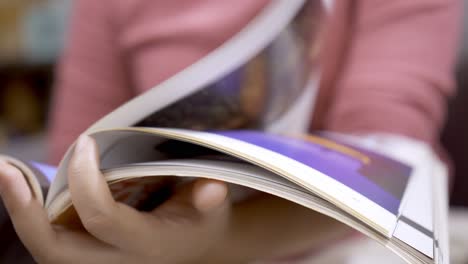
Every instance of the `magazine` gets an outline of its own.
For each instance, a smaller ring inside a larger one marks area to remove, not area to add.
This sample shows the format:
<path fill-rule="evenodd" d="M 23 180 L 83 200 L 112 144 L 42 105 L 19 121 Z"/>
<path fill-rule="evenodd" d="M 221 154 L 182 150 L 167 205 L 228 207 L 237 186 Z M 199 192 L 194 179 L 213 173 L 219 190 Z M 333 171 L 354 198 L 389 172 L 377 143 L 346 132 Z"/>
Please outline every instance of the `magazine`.
<path fill-rule="evenodd" d="M 200 61 L 154 88 L 121 106 L 91 126 L 85 133 L 94 138 L 98 144 L 101 169 L 116 200 L 142 210 L 153 209 L 170 195 L 172 189 L 181 182 L 199 177 L 215 179 L 250 188 L 278 196 L 331 217 L 355 229 L 380 243 L 409 263 L 449 263 L 447 232 L 447 171 L 440 161 L 428 149 L 424 166 L 417 166 L 399 161 L 399 154 L 369 148 L 355 141 L 325 132 L 313 134 L 307 132 L 320 74 L 318 60 L 323 21 L 326 12 L 320 1 L 298 1 L 273 1 L 239 33 Z M 75 144 L 68 149 L 57 169 L 32 162 L 24 162 L 10 157 L 0 156 L 23 172 L 35 196 L 44 203 L 51 222 L 71 228 L 80 228 L 81 224 L 72 204 L 67 186 L 67 166 Z"/>

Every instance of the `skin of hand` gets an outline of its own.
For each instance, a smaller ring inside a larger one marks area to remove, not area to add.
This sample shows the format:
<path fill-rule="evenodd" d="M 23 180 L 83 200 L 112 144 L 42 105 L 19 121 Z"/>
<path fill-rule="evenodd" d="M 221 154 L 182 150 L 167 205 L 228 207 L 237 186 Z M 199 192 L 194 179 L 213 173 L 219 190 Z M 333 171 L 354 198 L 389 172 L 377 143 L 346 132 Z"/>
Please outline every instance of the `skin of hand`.
<path fill-rule="evenodd" d="M 126 205 L 115 201 L 99 169 L 96 143 L 88 136 L 80 136 L 68 170 L 69 186 L 73 203 L 87 232 L 72 231 L 62 227 L 51 225 L 45 210 L 32 195 L 25 179 L 19 170 L 4 162 L 0 164 L 0 194 L 18 235 L 37 262 L 42 263 L 191 263 L 196 262 L 224 238 L 229 222 L 230 208 L 227 185 L 219 181 L 201 179 L 185 186 L 166 202 L 151 212 L 140 212 Z"/>
<path fill-rule="evenodd" d="M 201 179 L 185 186 L 166 202 L 151 212 L 140 212 L 114 200 L 99 168 L 96 143 L 91 138 L 83 136 L 78 140 L 75 152 L 70 162 L 68 173 L 69 186 L 73 203 L 87 232 L 72 231 L 62 227 L 51 225 L 45 210 L 33 197 L 25 179 L 18 169 L 0 160 L 0 194 L 18 235 L 37 262 L 43 263 L 246 263 L 261 259 L 269 259 L 304 253 L 316 246 L 322 245 L 324 240 L 335 240 L 349 234 L 350 229 L 340 223 L 314 211 L 283 199 L 262 192 L 256 196 L 234 205 L 230 205 L 227 184 L 218 181 Z"/>

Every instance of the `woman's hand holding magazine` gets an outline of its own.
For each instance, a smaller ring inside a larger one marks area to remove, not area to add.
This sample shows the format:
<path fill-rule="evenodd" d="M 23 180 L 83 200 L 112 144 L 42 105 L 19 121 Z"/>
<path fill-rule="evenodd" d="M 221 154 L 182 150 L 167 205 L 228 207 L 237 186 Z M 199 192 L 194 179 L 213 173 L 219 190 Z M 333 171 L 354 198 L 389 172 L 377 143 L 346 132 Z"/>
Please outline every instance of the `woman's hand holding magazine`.
<path fill-rule="evenodd" d="M 0 187 L 1 195 L 11 217 L 18 234 L 37 262 L 42 263 L 167 263 L 193 262 L 205 255 L 224 237 L 227 227 L 230 208 L 227 196 L 227 186 L 223 183 L 212 180 L 199 180 L 193 184 L 185 185 L 171 198 L 152 212 L 143 213 L 123 204 L 115 202 L 111 195 L 109 188 L 98 168 L 95 143 L 87 137 L 82 137 L 69 167 L 69 185 L 74 205 L 84 226 L 88 232 L 72 231 L 51 225 L 44 208 L 34 198 L 25 179 L 17 169 L 5 163 L 0 164 Z"/>
<path fill-rule="evenodd" d="M 52 225 L 45 210 L 32 193 L 25 178 L 15 168 L 4 163 L 0 165 L 0 193 L 9 212 L 18 234 L 38 262 L 58 262 L 100 263 L 119 260 L 142 263 L 155 261 L 172 262 L 208 263 L 228 260 L 234 263 L 246 262 L 252 260 L 279 257 L 304 252 L 331 239 L 335 239 L 350 231 L 344 225 L 316 212 L 274 196 L 263 193 L 231 206 L 228 197 L 227 186 L 219 181 L 200 179 L 193 184 L 185 184 L 167 201 L 150 212 L 140 212 L 122 203 L 116 202 L 112 197 L 108 185 L 99 169 L 96 143 L 88 137 L 81 137 L 68 167 L 68 177 L 71 199 L 85 230 L 78 231 Z M 416 151 L 417 142 L 392 137 L 376 135 L 378 136 L 352 137 L 350 141 L 363 140 L 363 144 L 370 144 L 384 152 L 411 149 L 411 159 L 407 161 L 417 168 L 416 159 L 425 156 Z"/>
<path fill-rule="evenodd" d="M 87 137 L 81 137 L 69 165 L 68 178 L 72 201 L 83 225 L 86 230 L 73 230 L 51 224 L 45 209 L 34 197 L 26 180 L 19 170 L 5 162 L 0 162 L 0 194 L 10 215 L 18 235 L 38 263 L 151 263 L 160 261 L 164 263 L 209 263 L 221 261 L 235 263 L 245 262 L 261 258 L 268 258 L 289 255 L 306 251 L 321 241 L 338 237 L 349 231 L 347 227 L 325 216 L 283 199 L 263 193 L 259 194 L 252 198 L 231 206 L 226 184 L 215 180 L 199 179 L 193 183 L 184 185 L 174 196 L 151 212 L 142 212 L 114 200 L 110 192 L 109 187 L 99 169 L 95 141 Z"/>

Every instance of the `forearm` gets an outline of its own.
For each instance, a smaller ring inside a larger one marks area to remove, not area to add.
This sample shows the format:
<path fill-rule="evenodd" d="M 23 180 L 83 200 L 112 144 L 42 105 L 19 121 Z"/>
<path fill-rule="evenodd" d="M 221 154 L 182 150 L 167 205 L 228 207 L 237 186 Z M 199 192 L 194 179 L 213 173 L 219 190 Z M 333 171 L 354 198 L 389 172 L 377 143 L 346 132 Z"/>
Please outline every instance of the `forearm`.
<path fill-rule="evenodd" d="M 291 256 L 303 253 L 327 241 L 341 237 L 350 232 L 351 229 L 335 220 L 299 205 L 274 196 L 262 193 L 262 194 L 233 206 L 230 227 L 224 241 L 205 258 L 203 263 L 229 263 L 244 263 L 260 259 L 268 259 Z"/>

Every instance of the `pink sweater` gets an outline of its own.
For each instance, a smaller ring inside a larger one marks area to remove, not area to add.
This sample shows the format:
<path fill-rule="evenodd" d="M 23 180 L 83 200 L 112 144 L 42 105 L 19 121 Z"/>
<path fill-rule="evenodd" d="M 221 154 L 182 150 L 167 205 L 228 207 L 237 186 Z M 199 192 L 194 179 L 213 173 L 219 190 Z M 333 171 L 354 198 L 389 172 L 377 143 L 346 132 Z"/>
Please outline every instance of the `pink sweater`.
<path fill-rule="evenodd" d="M 316 128 L 347 132 L 393 132 L 420 139 L 432 144 L 436 143 L 444 119 L 447 97 L 453 93 L 453 84 L 452 68 L 454 64 L 460 13 L 459 0 L 367 0 L 343 1 L 337 0 L 334 6 L 333 15 L 330 19 L 323 57 L 324 61 L 324 74 L 314 123 Z M 144 0 L 75 0 L 68 41 L 59 67 L 51 126 L 51 162 L 57 162 L 68 146 L 83 131 L 96 120 L 132 97 L 152 87 L 196 61 L 217 47 L 238 31 L 270 1 L 266 0 L 239 0 L 235 1 L 203 0 L 148 1 Z"/>

